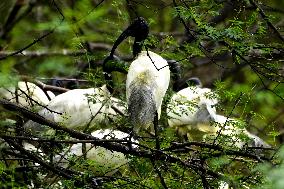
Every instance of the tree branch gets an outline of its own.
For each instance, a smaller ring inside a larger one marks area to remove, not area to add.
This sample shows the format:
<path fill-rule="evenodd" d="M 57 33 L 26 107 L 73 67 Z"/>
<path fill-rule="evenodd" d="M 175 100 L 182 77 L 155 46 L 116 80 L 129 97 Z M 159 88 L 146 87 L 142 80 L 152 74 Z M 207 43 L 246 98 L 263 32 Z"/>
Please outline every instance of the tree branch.
<path fill-rule="evenodd" d="M 57 123 L 47 120 L 43 117 L 35 113 L 30 111 L 23 107 L 17 105 L 5 100 L 0 100 L 0 104 L 6 109 L 12 111 L 16 111 L 20 113 L 27 118 L 39 123 L 43 125 L 46 125 L 56 130 L 64 131 L 64 132 L 68 133 L 71 137 L 82 140 L 93 140 L 91 143 L 105 148 L 109 150 L 120 152 L 126 154 L 130 154 L 135 156 L 142 157 L 150 159 L 154 156 L 156 161 L 165 161 L 173 163 L 177 163 L 186 168 L 188 168 L 198 172 L 202 170 L 206 172 L 206 174 L 210 175 L 216 178 L 225 177 L 220 174 L 210 170 L 206 170 L 201 166 L 189 160 L 185 161 L 177 157 L 167 154 L 163 151 L 154 149 L 148 150 L 139 149 L 135 148 L 129 148 L 129 145 L 123 145 L 113 142 L 112 143 L 103 141 L 91 135 L 79 132 L 57 124 Z M 140 144 L 139 145 L 141 148 Z"/>
<path fill-rule="evenodd" d="M 266 16 L 266 15 L 261 7 L 253 0 L 249 0 L 249 1 L 251 4 L 255 9 L 256 10 L 260 13 L 261 17 L 265 20 L 268 25 L 274 32 L 279 39 L 283 42 L 284 42 L 284 38 L 282 36 L 276 28 L 269 20 L 268 16 Z"/>

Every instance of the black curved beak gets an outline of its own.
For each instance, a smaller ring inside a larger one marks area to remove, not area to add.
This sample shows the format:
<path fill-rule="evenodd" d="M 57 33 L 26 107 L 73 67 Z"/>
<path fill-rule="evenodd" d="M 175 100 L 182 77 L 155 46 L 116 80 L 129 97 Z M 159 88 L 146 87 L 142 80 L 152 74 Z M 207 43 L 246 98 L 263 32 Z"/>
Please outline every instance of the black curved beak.
<path fill-rule="evenodd" d="M 182 82 L 181 75 L 181 67 L 179 62 L 175 60 L 167 60 L 167 62 L 169 66 L 169 68 L 172 74 L 172 80 L 174 81 L 173 84 L 173 91 L 178 92 L 180 90 L 181 86 L 180 86 Z"/>
<path fill-rule="evenodd" d="M 170 59 L 172 60 L 167 60 L 167 62 L 169 66 L 169 68 L 171 72 L 173 75 L 173 80 L 176 81 L 181 79 L 181 68 L 180 63 L 175 60 L 174 60 Z"/>

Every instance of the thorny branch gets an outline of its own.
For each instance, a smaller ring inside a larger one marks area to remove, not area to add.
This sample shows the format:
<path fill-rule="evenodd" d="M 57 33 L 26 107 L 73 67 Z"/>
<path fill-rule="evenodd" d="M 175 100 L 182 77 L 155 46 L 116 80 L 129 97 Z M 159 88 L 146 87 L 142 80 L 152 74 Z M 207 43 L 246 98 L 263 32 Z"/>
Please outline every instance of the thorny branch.
<path fill-rule="evenodd" d="M 256 10 L 258 10 L 262 18 L 266 21 L 268 25 L 274 32 L 281 41 L 284 42 L 284 38 L 282 36 L 276 28 L 269 20 L 268 16 L 264 13 L 263 9 L 259 6 L 258 5 L 254 0 L 249 0 L 249 1 L 255 9 Z"/>
<path fill-rule="evenodd" d="M 165 150 L 161 149 L 162 150 L 154 149 L 146 150 L 134 148 L 128 148 L 129 145 L 124 145 L 117 143 L 121 141 L 115 141 L 115 140 L 111 142 L 103 140 L 98 139 L 88 134 L 82 133 L 65 127 L 51 121 L 47 120 L 39 115 L 15 104 L 9 102 L 4 100 L 0 100 L 0 104 L 6 109 L 12 111 L 16 111 L 28 118 L 43 125 L 46 125 L 56 130 L 60 130 L 68 133 L 71 137 L 82 140 L 86 142 L 87 141 L 98 146 L 104 147 L 110 150 L 121 152 L 125 154 L 130 154 L 135 156 L 147 158 L 151 159 L 154 157 L 155 161 L 165 161 L 173 163 L 177 163 L 186 168 L 188 168 L 198 172 L 201 171 L 213 177 L 218 178 L 223 177 L 223 176 L 210 170 L 206 169 L 197 162 L 189 160 L 184 161 L 179 158 L 169 154 Z M 246 157 L 257 158 L 255 156 L 251 156 L 247 155 Z M 126 142 L 132 144 L 128 139 Z M 3 135 L 3 137 L 9 137 L 4 135 Z M 6 138 L 10 140 L 10 138 Z"/>
<path fill-rule="evenodd" d="M 191 146 L 197 146 L 202 148 L 206 148 L 218 151 L 217 155 L 231 155 L 249 158 L 258 161 L 269 161 L 270 159 L 250 153 L 246 151 L 241 151 L 227 150 L 215 143 L 211 144 L 191 142 L 181 144 L 175 143 L 167 148 L 161 148 L 159 138 L 157 132 L 159 131 L 155 127 L 156 135 L 156 149 L 148 148 L 140 144 L 133 143 L 129 140 L 110 140 L 98 139 L 89 135 L 67 128 L 47 120 L 39 115 L 24 108 L 3 100 L 0 100 L 0 104 L 8 110 L 17 112 L 32 120 L 57 130 L 63 131 L 69 134 L 75 140 L 54 140 L 21 136 L 0 135 L 0 137 L 4 139 L 14 147 L 30 158 L 34 161 L 39 163 L 45 168 L 58 173 L 60 175 L 66 178 L 70 178 L 73 175 L 69 175 L 67 170 L 51 165 L 41 160 L 34 154 L 29 153 L 16 142 L 16 139 L 20 140 L 61 143 L 69 143 L 73 144 L 78 143 L 91 143 L 111 150 L 133 155 L 139 157 L 144 157 L 150 159 L 154 168 L 160 179 L 161 183 L 164 188 L 168 188 L 161 172 L 157 166 L 157 161 L 164 161 L 172 163 L 177 163 L 188 169 L 192 169 L 201 176 L 204 188 L 208 188 L 209 185 L 206 179 L 207 175 L 217 178 L 224 178 L 224 176 L 208 169 L 203 165 L 199 159 L 190 158 L 187 160 L 180 159 L 176 154 L 187 153 Z M 5 51 L 0 51 L 0 61 L 12 56 L 16 57 L 21 56 L 39 57 L 42 56 L 80 56 L 86 54 L 86 50 L 79 50 L 75 51 L 69 50 L 65 50 L 53 52 L 43 51 L 28 51 L 26 50 L 49 35 L 53 33 L 56 27 L 51 30 L 25 47 L 15 52 Z M 252 67 L 256 66 L 262 66 L 262 68 L 271 71 L 266 65 L 262 65 L 258 63 L 252 63 L 252 60 L 265 58 L 270 55 L 273 57 L 283 58 L 283 49 L 276 53 L 262 54 L 252 54 L 248 53 L 248 56 L 243 56 L 225 42 L 220 42 L 224 45 L 230 48 L 231 52 L 236 53 L 245 63 L 244 65 L 248 65 Z M 276 28 L 268 19 L 263 10 L 252 0 L 250 0 L 251 4 L 258 10 L 260 14 L 267 23 L 274 31 L 279 38 L 283 41 L 283 38 Z M 201 59 L 205 59 L 204 62 L 208 63 L 212 62 L 215 63 L 218 57 L 211 56 L 201 44 L 199 46 L 206 57 Z M 186 29 L 189 36 L 194 40 L 196 40 L 196 36 L 194 35 L 192 30 L 188 27 L 186 21 L 179 17 L 180 21 Z M 56 91 L 61 89 L 51 86 L 46 85 L 40 82 L 37 82 L 43 89 Z M 110 50 L 111 46 L 103 43 L 102 48 L 104 50 Z M 141 148 L 139 149 L 128 148 L 132 144 L 136 144 Z M 64 20 L 64 15 L 57 5 L 54 5 Z M 256 69 L 254 70 L 258 75 L 262 73 Z M 122 57 L 123 60 L 130 59 L 129 57 Z M 156 34 L 163 37 L 164 33 L 163 33 Z M 215 25 L 218 21 L 211 20 Z M 191 62 L 195 58 L 197 57 L 190 57 Z M 99 47 L 94 47 L 95 51 L 99 49 Z M 198 63 L 195 64 L 198 66 L 204 65 Z M 180 37 L 180 32 L 175 35 Z M 175 0 L 173 5 L 177 7 Z M 129 145 L 123 145 L 126 141 Z M 101 0 L 98 5 L 99 5 L 104 1 Z M 122 112 L 121 115 L 125 115 Z M 198 57 L 196 62 L 199 60 Z"/>
<path fill-rule="evenodd" d="M 158 155 L 156 156 L 155 154 L 156 160 L 161 160 L 161 161 L 165 160 L 170 162 L 173 163 L 178 163 L 186 167 L 198 171 L 196 170 L 203 169 L 197 164 L 191 164 L 189 160 L 189 162 L 185 162 L 180 159 L 180 158 L 167 154 L 164 152 L 160 150 L 152 149 L 151 151 L 147 150 L 137 149 L 132 148 L 131 151 L 127 146 L 115 143 L 115 142 L 111 143 L 103 141 L 92 136 L 91 135 L 82 133 L 59 125 L 51 121 L 45 119 L 39 115 L 28 110 L 24 108 L 11 103 L 4 100 L 0 100 L 0 104 L 6 109 L 12 111 L 17 111 L 24 115 L 26 117 L 32 120 L 41 124 L 46 125 L 56 130 L 60 130 L 65 132 L 69 134 L 71 137 L 83 140 L 93 140 L 92 144 L 96 144 L 95 145 L 104 147 L 108 149 L 124 153 L 125 154 L 129 154 L 134 155 L 139 157 L 152 158 L 153 154 L 153 153 Z M 206 173 L 214 177 L 219 177 L 222 176 L 210 170 L 206 170 Z M 128 141 L 126 142 L 130 142 L 132 141 Z"/>
<path fill-rule="evenodd" d="M 15 51 L 0 51 L 0 56 L 4 57 L 9 55 L 12 54 L 14 54 L 10 56 L 19 57 L 34 57 L 53 56 L 81 56 L 86 54 L 86 50 L 75 50 L 67 49 L 64 49 L 60 50 L 52 51 L 44 50 L 32 51 L 24 50 L 20 52 L 22 53 L 18 53 Z M 102 43 L 89 43 L 91 53 L 92 52 L 103 50 L 109 50 L 111 49 L 111 45 L 106 44 Z"/>
<path fill-rule="evenodd" d="M 156 162 L 152 159 L 151 158 L 151 162 L 154 168 L 160 179 L 160 181 L 162 185 L 164 188 L 164 189 L 168 189 L 168 188 L 165 181 L 164 177 L 163 177 L 161 172 L 159 168 L 158 166 L 157 168 Z"/>
<path fill-rule="evenodd" d="M 52 29 L 38 38 L 36 39 L 32 42 L 27 45 L 19 50 L 18 50 L 15 52 L 9 54 L 5 56 L 0 57 L 0 60 L 3 60 L 15 55 L 22 53 L 22 52 L 31 47 L 48 36 L 53 33 L 54 33 L 57 27 L 64 21 L 64 17 L 62 17 L 58 25 L 58 26 L 53 27 L 53 29 Z M 55 6 L 57 7 L 56 3 L 53 1 Z"/>

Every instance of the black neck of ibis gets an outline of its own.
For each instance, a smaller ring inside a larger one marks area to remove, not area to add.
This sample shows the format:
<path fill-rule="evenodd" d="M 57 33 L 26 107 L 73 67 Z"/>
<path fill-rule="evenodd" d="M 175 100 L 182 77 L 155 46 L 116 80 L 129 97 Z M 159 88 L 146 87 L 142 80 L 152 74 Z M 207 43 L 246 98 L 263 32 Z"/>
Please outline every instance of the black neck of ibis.
<path fill-rule="evenodd" d="M 106 81 L 106 84 L 107 88 L 111 94 L 113 93 L 114 89 L 114 85 L 111 73 L 112 71 L 116 71 L 127 74 L 127 71 L 126 66 L 119 63 L 117 62 L 121 62 L 118 56 L 112 55 L 114 56 L 109 56 L 106 58 L 105 59 L 103 63 L 103 71 L 104 77 Z"/>
<path fill-rule="evenodd" d="M 105 79 L 107 83 L 107 87 L 110 93 L 113 93 L 113 87 L 114 85 L 112 79 L 111 73 L 112 71 L 116 71 L 124 73 L 127 73 L 125 66 L 115 64 L 109 65 L 106 63 L 112 60 L 117 61 L 117 57 L 114 54 L 116 49 L 123 40 L 130 36 L 135 38 L 133 46 L 133 53 L 134 57 L 138 55 L 141 51 L 142 50 L 143 42 L 148 36 L 149 32 L 149 28 L 148 24 L 144 18 L 140 17 L 138 17 L 133 21 L 131 25 L 126 28 L 123 32 L 117 39 L 114 44 L 112 48 L 109 56 L 104 60 L 103 65 L 103 70 Z"/>
<path fill-rule="evenodd" d="M 172 78 L 174 82 L 173 85 L 173 91 L 177 92 L 181 90 L 190 86 L 202 87 L 202 83 L 199 78 L 195 77 L 192 77 L 186 80 L 181 78 L 181 67 L 179 62 L 175 60 L 167 60 L 170 70 L 172 74 Z"/>
<path fill-rule="evenodd" d="M 110 56 L 113 56 L 116 49 L 120 43 L 128 37 L 130 36 L 135 38 L 133 46 L 133 53 L 134 57 L 138 55 L 141 51 L 142 50 L 143 42 L 148 36 L 149 32 L 149 28 L 148 24 L 144 18 L 142 17 L 138 17 L 133 21 L 131 25 L 126 28 L 123 32 L 117 39 L 114 44 L 110 54 Z"/>
<path fill-rule="evenodd" d="M 201 87 L 203 86 L 202 83 L 198 77 L 193 77 L 189 78 L 186 82 L 188 86 L 194 86 L 202 88 Z"/>
<path fill-rule="evenodd" d="M 173 89 L 176 93 L 177 92 L 183 89 L 191 86 L 200 87 L 200 88 L 202 87 L 202 83 L 199 78 L 195 77 L 192 77 L 188 79 L 187 80 L 183 79 L 176 80 L 173 85 Z"/>

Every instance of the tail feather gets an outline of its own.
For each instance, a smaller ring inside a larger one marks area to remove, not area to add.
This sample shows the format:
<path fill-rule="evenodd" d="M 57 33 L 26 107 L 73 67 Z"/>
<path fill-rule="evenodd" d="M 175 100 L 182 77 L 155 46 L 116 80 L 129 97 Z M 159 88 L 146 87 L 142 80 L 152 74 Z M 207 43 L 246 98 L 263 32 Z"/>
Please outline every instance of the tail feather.
<path fill-rule="evenodd" d="M 128 101 L 128 114 L 129 112 L 131 122 L 134 127 L 134 133 L 138 133 L 141 128 L 146 129 L 151 125 L 154 120 L 155 112 L 157 111 L 153 93 L 152 92 L 149 87 L 141 85 L 138 85 L 134 83 L 134 84 L 130 85 L 130 92 Z"/>

